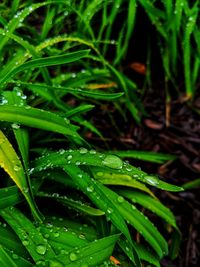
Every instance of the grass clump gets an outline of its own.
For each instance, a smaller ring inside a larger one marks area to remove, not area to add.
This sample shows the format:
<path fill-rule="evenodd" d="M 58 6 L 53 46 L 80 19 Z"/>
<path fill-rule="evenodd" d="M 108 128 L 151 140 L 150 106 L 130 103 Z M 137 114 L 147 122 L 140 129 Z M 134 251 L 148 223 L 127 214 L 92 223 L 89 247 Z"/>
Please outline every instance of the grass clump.
<path fill-rule="evenodd" d="M 136 86 L 115 67 L 126 52 L 134 24 L 131 19 L 135 15 L 136 1 L 81 1 L 81 3 L 68 1 L 52 1 L 33 3 L 29 1 L 15 1 L 9 4 L 5 1 L 0 5 L 5 9 L 1 16 L 0 43 L 1 62 L 0 81 L 1 98 L 0 109 L 0 162 L 2 179 L 0 193 L 0 213 L 1 219 L 0 260 L 1 266 L 47 266 L 51 267 L 76 266 L 84 267 L 95 266 L 113 266 L 114 256 L 127 266 L 140 266 L 143 261 L 158 266 L 161 259 L 168 254 L 168 245 L 166 240 L 149 218 L 142 212 L 144 208 L 154 213 L 164 221 L 164 226 L 171 224 L 175 237 L 170 254 L 173 259 L 178 251 L 179 232 L 173 213 L 159 201 L 151 190 L 150 186 L 169 191 L 182 191 L 181 187 L 169 184 L 131 165 L 109 151 L 102 152 L 94 150 L 84 138 L 84 133 L 86 129 L 100 136 L 104 135 L 90 121 L 84 119 L 85 114 L 104 101 L 115 101 L 116 106 L 126 105 L 138 122 L 140 119 L 137 107 L 137 96 L 130 89 Z M 105 56 L 112 42 L 111 38 L 112 28 L 122 3 L 127 5 L 128 18 L 120 29 L 115 64 L 111 65 Z M 173 158 L 167 155 L 139 154 L 134 156 L 134 152 L 128 151 L 129 155 L 151 161 L 160 162 Z M 97 16 L 102 17 L 102 22 L 96 37 L 93 20 Z M 33 215 L 33 219 L 26 204 L 27 202 Z M 134 236 L 141 236 L 140 243 Z M 163 232 L 167 232 L 168 227 L 164 227 Z M 136 106 L 131 102 L 135 98 Z M 101 88 L 108 88 L 105 92 Z"/>

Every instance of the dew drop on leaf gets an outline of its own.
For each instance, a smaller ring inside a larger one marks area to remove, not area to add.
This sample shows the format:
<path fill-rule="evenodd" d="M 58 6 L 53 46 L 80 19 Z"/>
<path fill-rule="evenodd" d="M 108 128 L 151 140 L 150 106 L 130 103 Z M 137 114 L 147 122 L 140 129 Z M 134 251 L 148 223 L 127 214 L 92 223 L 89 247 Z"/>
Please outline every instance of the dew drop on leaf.
<path fill-rule="evenodd" d="M 92 186 L 90 186 L 86 188 L 87 192 L 93 192 L 94 191 L 94 187 Z"/>
<path fill-rule="evenodd" d="M 104 175 L 104 173 L 102 172 L 97 172 L 96 175 L 99 176 L 99 177 Z"/>
<path fill-rule="evenodd" d="M 23 240 L 22 243 L 24 246 L 28 246 L 29 245 L 29 241 L 27 240 Z"/>
<path fill-rule="evenodd" d="M 20 257 L 18 255 L 13 253 L 12 256 L 13 259 L 18 259 Z"/>
<path fill-rule="evenodd" d="M 65 151 L 64 149 L 60 149 L 59 152 L 60 155 L 62 155 L 66 152 Z"/>
<path fill-rule="evenodd" d="M 80 154 L 86 154 L 87 153 L 87 149 L 85 148 L 80 148 L 79 150 Z"/>
<path fill-rule="evenodd" d="M 123 165 L 123 164 L 122 160 L 118 157 L 114 155 L 107 155 L 102 162 L 103 165 L 110 168 L 117 169 L 121 169 Z"/>
<path fill-rule="evenodd" d="M 15 123 L 13 123 L 12 126 L 13 129 L 19 129 L 20 127 L 21 126 Z"/>
<path fill-rule="evenodd" d="M 46 253 L 47 247 L 46 246 L 41 244 L 42 245 L 38 245 L 36 248 L 37 253 L 41 255 L 44 255 Z"/>
<path fill-rule="evenodd" d="M 128 172 L 132 171 L 132 167 L 131 166 L 127 166 L 126 169 Z"/>
<path fill-rule="evenodd" d="M 144 179 L 151 185 L 156 186 L 160 183 L 159 182 L 158 178 L 151 176 L 145 176 Z"/>
<path fill-rule="evenodd" d="M 121 196 L 120 195 L 117 199 L 118 203 L 123 203 L 124 202 L 124 198 Z"/>
<path fill-rule="evenodd" d="M 21 166 L 18 165 L 14 165 L 14 169 L 16 172 L 21 170 Z"/>
<path fill-rule="evenodd" d="M 69 257 L 71 261 L 76 261 L 77 259 L 77 255 L 76 254 L 72 252 L 73 253 L 70 253 Z"/>
<path fill-rule="evenodd" d="M 88 152 L 91 154 L 96 154 L 96 151 L 93 149 L 92 149 Z"/>
<path fill-rule="evenodd" d="M 80 239 L 85 239 L 85 235 L 81 234 L 79 236 Z"/>
<path fill-rule="evenodd" d="M 4 143 L 5 142 L 5 138 L 0 138 L 0 145 Z"/>
<path fill-rule="evenodd" d="M 60 234 L 57 232 L 55 232 L 54 235 L 54 237 L 57 237 L 55 238 L 59 237 Z"/>
<path fill-rule="evenodd" d="M 64 266 L 61 262 L 54 260 L 50 260 L 49 263 L 49 267 L 64 267 Z"/>
<path fill-rule="evenodd" d="M 113 210 L 112 208 L 108 208 L 107 211 L 108 214 L 110 214 L 114 211 Z"/>

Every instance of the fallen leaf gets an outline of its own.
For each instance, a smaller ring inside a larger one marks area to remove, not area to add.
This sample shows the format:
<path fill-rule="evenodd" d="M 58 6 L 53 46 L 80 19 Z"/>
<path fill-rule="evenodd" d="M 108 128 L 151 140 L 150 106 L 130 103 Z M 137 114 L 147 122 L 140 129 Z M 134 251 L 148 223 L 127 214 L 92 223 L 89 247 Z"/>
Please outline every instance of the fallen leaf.
<path fill-rule="evenodd" d="M 120 265 L 120 263 L 115 257 L 111 256 L 110 255 L 110 260 L 116 265 Z"/>
<path fill-rule="evenodd" d="M 144 75 L 146 74 L 146 66 L 144 64 L 137 62 L 133 62 L 135 63 L 132 63 L 129 65 L 131 69 L 132 69 L 138 73 Z"/>

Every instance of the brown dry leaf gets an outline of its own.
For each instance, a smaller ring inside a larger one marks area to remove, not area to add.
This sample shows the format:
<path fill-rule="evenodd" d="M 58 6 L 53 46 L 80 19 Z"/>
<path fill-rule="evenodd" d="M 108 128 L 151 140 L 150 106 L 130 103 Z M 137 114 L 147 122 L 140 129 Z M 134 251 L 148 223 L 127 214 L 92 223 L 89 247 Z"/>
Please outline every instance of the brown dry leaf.
<path fill-rule="evenodd" d="M 110 260 L 116 265 L 120 265 L 120 263 L 114 256 L 110 256 Z"/>
<path fill-rule="evenodd" d="M 161 130 L 163 127 L 164 126 L 160 123 L 149 119 L 145 119 L 144 122 L 147 127 L 155 130 Z"/>
<path fill-rule="evenodd" d="M 132 69 L 138 73 L 144 75 L 146 74 L 146 65 L 142 63 L 137 62 L 133 62 L 135 63 L 132 63 L 129 65 L 131 69 Z"/>

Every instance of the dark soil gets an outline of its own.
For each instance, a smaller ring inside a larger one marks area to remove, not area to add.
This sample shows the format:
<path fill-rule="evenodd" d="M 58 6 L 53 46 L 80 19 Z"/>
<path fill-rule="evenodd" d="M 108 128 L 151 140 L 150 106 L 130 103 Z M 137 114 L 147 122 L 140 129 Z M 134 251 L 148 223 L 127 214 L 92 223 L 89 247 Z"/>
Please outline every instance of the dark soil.
<path fill-rule="evenodd" d="M 136 124 L 130 115 L 125 123 L 113 106 L 110 104 L 102 105 L 93 117 L 94 123 L 98 129 L 104 133 L 106 143 L 99 138 L 90 133 L 86 136 L 92 144 L 93 143 L 101 149 L 107 149 L 107 147 L 113 149 L 153 151 L 172 154 L 177 156 L 177 160 L 172 162 L 168 162 L 162 166 L 155 164 L 132 160 L 130 161 L 133 165 L 143 167 L 141 168 L 149 173 L 157 174 L 169 183 L 180 185 L 194 180 L 200 177 L 200 123 L 199 116 L 186 102 L 176 101 L 170 103 L 170 109 L 169 126 L 166 127 L 165 99 L 161 92 L 146 92 L 143 101 L 146 111 L 148 115 L 143 118 L 141 125 Z M 178 225 L 182 233 L 182 239 L 180 251 L 178 258 L 173 261 L 166 259 L 162 261 L 162 266 L 167 267 L 195 267 L 200 266 L 200 234 L 198 225 L 200 225 L 200 188 L 193 189 L 179 193 L 170 193 L 156 190 L 156 194 L 163 203 L 169 207 L 174 213 L 176 217 Z M 198 106 L 200 102 L 197 96 L 196 102 L 192 107 Z M 111 112 L 117 124 L 113 124 L 113 122 L 110 118 Z"/>

